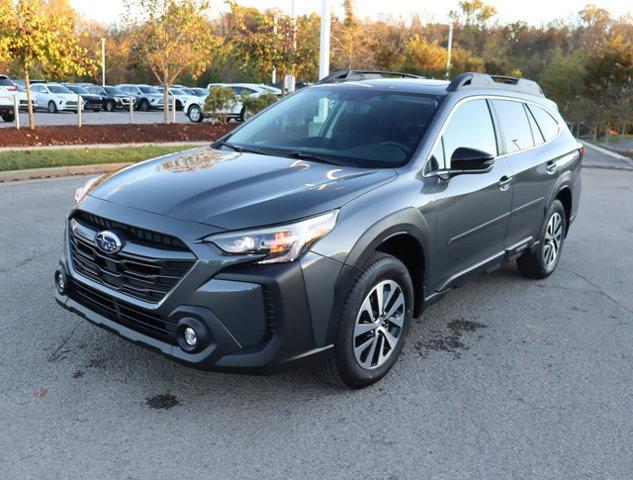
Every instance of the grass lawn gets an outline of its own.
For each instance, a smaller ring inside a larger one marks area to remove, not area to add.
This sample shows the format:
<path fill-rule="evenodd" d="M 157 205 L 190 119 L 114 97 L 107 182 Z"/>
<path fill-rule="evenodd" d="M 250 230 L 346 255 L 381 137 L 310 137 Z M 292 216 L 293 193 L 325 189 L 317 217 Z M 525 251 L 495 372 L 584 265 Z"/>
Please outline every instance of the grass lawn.
<path fill-rule="evenodd" d="M 39 168 L 110 163 L 137 162 L 167 154 L 193 148 L 193 146 L 141 146 L 137 147 L 101 148 L 40 149 L 36 150 L 28 149 L 0 152 L 0 171 L 18 170 Z"/>

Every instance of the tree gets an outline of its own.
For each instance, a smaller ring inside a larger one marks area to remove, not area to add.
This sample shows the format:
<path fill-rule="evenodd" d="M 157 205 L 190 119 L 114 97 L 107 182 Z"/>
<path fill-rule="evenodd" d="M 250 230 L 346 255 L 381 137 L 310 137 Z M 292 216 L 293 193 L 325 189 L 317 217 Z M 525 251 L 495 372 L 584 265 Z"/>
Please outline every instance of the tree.
<path fill-rule="evenodd" d="M 215 86 L 210 88 L 209 93 L 205 100 L 203 108 L 205 114 L 208 115 L 223 124 L 228 122 L 228 112 L 233 109 L 237 103 L 237 99 L 232 89 L 224 86 Z"/>
<path fill-rule="evenodd" d="M 490 21 L 497 13 L 496 9 L 492 6 L 488 5 L 481 0 L 463 0 L 459 2 L 459 11 L 451 11 L 449 15 L 453 20 L 467 27 L 473 27 L 479 30 L 483 30 L 487 28 Z"/>
<path fill-rule="evenodd" d="M 48 75 L 60 77 L 73 74 L 78 75 L 90 74 L 95 68 L 95 61 L 88 55 L 88 50 L 80 46 L 76 31 L 76 16 L 74 11 L 69 5 L 67 0 L 0 0 L 0 57 L 9 60 L 24 76 L 27 91 L 29 124 L 31 129 L 35 129 L 30 82 L 30 73 L 36 67 Z"/>
<path fill-rule="evenodd" d="M 220 40 L 211 33 L 205 14 L 210 6 L 206 0 L 125 0 L 129 30 L 132 36 L 132 50 L 141 61 L 148 65 L 155 77 L 164 86 L 164 122 L 169 124 L 169 91 L 179 76 L 189 72 L 194 78 L 202 74 L 212 55 L 221 45 Z"/>
<path fill-rule="evenodd" d="M 430 42 L 416 34 L 406 42 L 404 58 L 403 69 L 408 72 L 429 76 L 442 77 L 446 68 L 447 60 L 447 49 L 440 46 L 435 42 Z"/>

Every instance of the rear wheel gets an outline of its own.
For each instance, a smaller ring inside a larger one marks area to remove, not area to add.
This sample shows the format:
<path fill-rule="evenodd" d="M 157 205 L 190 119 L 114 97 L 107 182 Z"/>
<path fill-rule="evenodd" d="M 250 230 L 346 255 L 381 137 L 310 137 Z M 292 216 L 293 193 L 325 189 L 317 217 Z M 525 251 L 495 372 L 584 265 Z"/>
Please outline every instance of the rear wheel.
<path fill-rule="evenodd" d="M 559 200 L 555 200 L 548 211 L 545 222 L 540 232 L 539 243 L 535 249 L 517 259 L 517 265 L 520 273 L 529 278 L 538 279 L 542 279 L 547 277 L 552 274 L 558 264 L 563 247 L 566 229 L 566 213 L 562 204 Z"/>
<path fill-rule="evenodd" d="M 334 348 L 334 358 L 327 359 L 318 366 L 318 371 L 327 382 L 336 385 L 356 389 L 369 386 L 383 378 L 395 363 L 403 347 L 405 338 L 411 321 L 413 302 L 413 286 L 408 270 L 396 257 L 376 251 L 367 261 L 361 270 L 348 296 L 340 318 Z"/>
<path fill-rule="evenodd" d="M 58 111 L 57 107 L 54 101 L 50 100 L 48 104 L 48 112 L 51 113 L 57 113 Z"/>
<path fill-rule="evenodd" d="M 199 106 L 197 105 L 191 105 L 188 110 L 187 115 L 191 121 L 195 123 L 199 123 L 203 121 L 203 117 L 202 112 Z"/>

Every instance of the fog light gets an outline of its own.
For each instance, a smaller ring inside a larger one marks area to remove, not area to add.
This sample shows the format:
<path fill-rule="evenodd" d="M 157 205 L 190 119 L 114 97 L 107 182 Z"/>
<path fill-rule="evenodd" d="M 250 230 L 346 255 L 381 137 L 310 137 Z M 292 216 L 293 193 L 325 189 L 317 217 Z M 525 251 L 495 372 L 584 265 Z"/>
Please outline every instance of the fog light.
<path fill-rule="evenodd" d="M 197 339 L 197 335 L 194 329 L 190 327 L 186 327 L 184 331 L 184 337 L 185 341 L 189 346 L 194 347 L 196 346 L 198 340 Z"/>
<path fill-rule="evenodd" d="M 55 286 L 59 294 L 63 295 L 67 294 L 68 290 L 68 280 L 66 275 L 62 268 L 56 270 L 54 276 Z"/>

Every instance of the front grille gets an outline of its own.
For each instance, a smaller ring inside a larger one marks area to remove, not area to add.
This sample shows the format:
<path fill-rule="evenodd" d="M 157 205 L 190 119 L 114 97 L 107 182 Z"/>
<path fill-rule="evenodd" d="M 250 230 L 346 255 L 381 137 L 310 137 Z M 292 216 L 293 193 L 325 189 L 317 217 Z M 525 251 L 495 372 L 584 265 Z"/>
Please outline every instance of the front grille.
<path fill-rule="evenodd" d="M 67 101 L 65 105 L 67 106 L 65 107 L 76 107 L 78 105 L 77 101 Z"/>
<path fill-rule="evenodd" d="M 195 261 L 195 256 L 189 250 L 185 252 L 179 249 L 156 248 L 156 245 L 175 245 L 179 242 L 184 246 L 181 241 L 162 234 L 122 224 L 80 211 L 73 218 L 77 223 L 77 229 L 81 234 L 69 230 L 72 263 L 77 272 L 107 287 L 127 295 L 146 301 L 155 303 L 163 299 L 189 270 Z M 98 249 L 93 241 L 95 233 L 104 229 L 118 231 L 126 238 L 126 244 L 123 250 L 115 254 L 105 254 Z M 88 218 L 93 224 L 83 221 Z M 147 252 L 147 256 L 136 252 Z"/>
<path fill-rule="evenodd" d="M 71 299 L 97 313 L 115 322 L 156 339 L 176 345 L 174 333 L 176 329 L 175 323 L 152 312 L 116 299 L 87 286 L 74 282 L 68 295 Z"/>
<path fill-rule="evenodd" d="M 108 229 L 109 230 L 116 229 L 124 232 L 127 239 L 135 243 L 157 248 L 162 248 L 170 250 L 186 251 L 190 251 L 184 242 L 175 237 L 152 231 L 128 225 L 114 221 L 83 211 L 79 211 L 73 216 L 76 220 L 96 230 Z"/>

